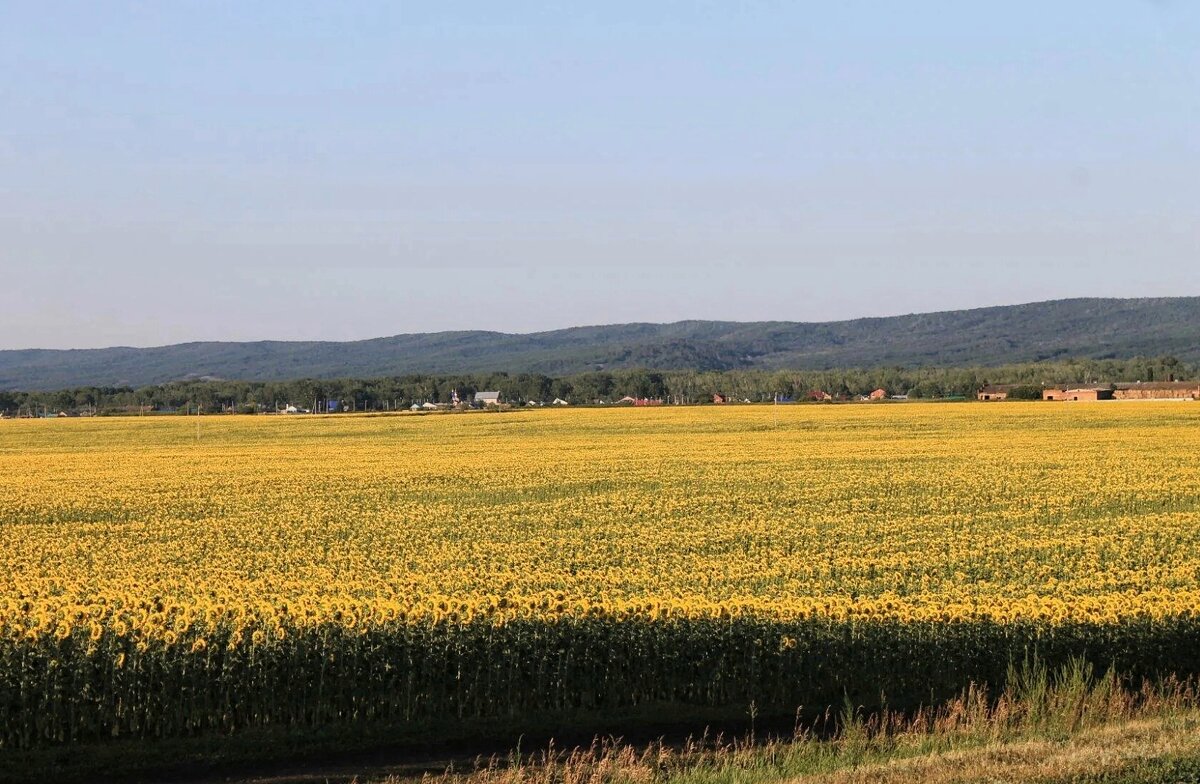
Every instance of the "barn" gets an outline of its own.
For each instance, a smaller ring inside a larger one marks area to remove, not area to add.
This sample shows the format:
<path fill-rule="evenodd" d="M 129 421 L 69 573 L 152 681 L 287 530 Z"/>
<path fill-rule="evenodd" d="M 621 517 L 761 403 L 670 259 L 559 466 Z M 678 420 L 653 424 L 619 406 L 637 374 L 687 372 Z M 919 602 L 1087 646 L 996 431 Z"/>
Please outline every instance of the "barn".
<path fill-rule="evenodd" d="M 475 393 L 474 397 L 474 401 L 478 404 L 486 406 L 499 406 L 501 403 L 501 393 L 498 391 L 480 391 Z"/>
<path fill-rule="evenodd" d="M 1013 385 L 985 385 L 977 392 L 977 399 L 983 401 L 1006 400 Z"/>
<path fill-rule="evenodd" d="M 1194 381 L 1166 381 L 1162 382 L 1141 382 L 1116 384 L 1113 395 L 1114 399 L 1123 400 L 1169 400 L 1182 399 L 1189 400 L 1200 399 L 1200 382 Z"/>
<path fill-rule="evenodd" d="M 1114 399 L 1114 388 L 1110 385 L 1074 388 L 1048 388 L 1043 390 L 1042 400 L 1077 401 L 1087 401 L 1110 400 Z"/>

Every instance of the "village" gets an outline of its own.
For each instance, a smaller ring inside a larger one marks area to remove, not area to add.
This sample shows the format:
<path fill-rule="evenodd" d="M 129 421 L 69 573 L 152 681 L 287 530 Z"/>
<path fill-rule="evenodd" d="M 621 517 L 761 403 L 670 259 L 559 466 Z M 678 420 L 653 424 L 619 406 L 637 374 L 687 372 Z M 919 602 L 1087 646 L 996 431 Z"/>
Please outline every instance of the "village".
<path fill-rule="evenodd" d="M 1172 380 L 1157 382 L 1124 382 L 1076 386 L 1063 384 L 1038 386 L 1013 384 L 984 385 L 977 391 L 976 400 L 983 401 L 1025 400 L 1062 401 L 1092 401 L 1119 400 L 1136 401 L 1200 400 L 1200 381 L 1178 381 Z M 757 401 L 718 393 L 711 394 L 711 403 L 718 405 L 729 404 L 819 402 L 862 402 L 909 401 L 909 395 L 904 393 L 892 394 L 885 388 L 878 388 L 864 395 L 835 395 L 820 389 L 814 389 L 799 399 L 777 395 L 769 399 Z M 616 405 L 653 406 L 671 404 L 682 404 L 682 401 L 660 398 L 640 398 L 626 396 L 612 401 L 596 400 L 592 405 Z M 476 407 L 507 405 L 498 391 L 475 393 L 474 400 Z M 571 405 L 568 401 L 557 398 L 551 403 L 525 401 L 523 405 L 530 407 L 549 405 Z M 414 404 L 411 410 L 432 409 L 449 406 L 426 403 L 421 405 Z M 944 398 L 946 400 L 963 400 L 959 398 Z M 453 404 L 460 404 L 456 397 Z"/>
<path fill-rule="evenodd" d="M 1089 401 L 1122 400 L 1135 401 L 1200 400 L 1200 381 L 1169 381 L 1159 382 L 1132 382 L 1077 386 L 1057 385 L 1038 386 L 1014 384 L 983 385 L 976 394 L 977 401 L 1033 400 L 1054 401 Z M 571 402 L 557 397 L 550 401 L 528 400 L 510 400 L 499 390 L 480 391 L 461 398 L 455 389 L 449 402 L 414 402 L 408 409 L 413 412 L 553 407 L 571 406 Z M 910 396 L 904 393 L 891 394 L 887 389 L 877 388 L 869 393 L 860 395 L 837 395 L 815 388 L 800 398 L 778 395 L 756 401 L 718 393 L 711 394 L 711 404 L 722 405 L 765 403 L 772 404 L 856 402 L 875 403 L 888 401 L 901 402 L 909 400 Z M 684 400 L 677 397 L 638 397 L 628 395 L 612 400 L 597 399 L 578 405 L 640 407 L 674 405 L 702 405 L 710 400 Z M 282 413 L 310 413 L 323 408 L 301 409 L 289 405 Z M 339 411 L 338 402 L 330 400 L 323 409 L 330 413 Z M 963 401 L 965 397 L 941 398 L 947 401 Z"/>
<path fill-rule="evenodd" d="M 1177 381 L 1172 379 L 1159 382 L 1133 382 L 1075 386 L 1065 385 L 1046 385 L 1041 388 L 1040 399 L 1047 401 L 1166 400 L 1200 400 L 1200 381 Z M 1002 401 L 1014 396 L 1014 391 L 1022 389 L 1021 385 L 986 385 L 977 392 L 977 399 L 983 401 Z"/>
<path fill-rule="evenodd" d="M 659 397 L 637 397 L 629 395 L 611 400 L 599 399 L 575 404 L 560 397 L 548 401 L 511 399 L 498 390 L 485 390 L 461 396 L 455 391 L 449 401 L 418 401 L 406 406 L 388 404 L 382 408 L 362 409 L 373 411 L 422 413 L 578 406 L 601 407 L 652 407 L 670 405 L 705 405 L 828 403 L 872 403 L 909 401 L 910 395 L 902 393 L 891 394 L 885 388 L 877 388 L 869 393 L 860 395 L 834 394 L 817 388 L 800 397 L 776 395 L 757 400 L 716 393 L 702 400 L 686 399 L 677 396 Z M 1015 384 L 984 385 L 975 396 L 978 401 L 995 402 L 1011 400 L 1073 401 L 1200 401 L 1200 382 L 1168 381 L 1117 383 L 1078 386 L 1056 385 L 1043 387 Z M 359 409 L 340 400 L 313 400 L 310 405 L 278 404 L 251 411 L 237 410 L 231 406 L 215 410 L 195 406 L 169 407 L 135 406 L 101 412 L 92 406 L 57 410 L 46 407 L 23 407 L 14 412 L 0 411 L 0 419 L 88 417 L 102 415 L 176 415 L 251 413 L 270 415 L 294 415 L 356 413 Z M 947 403 L 969 399 L 962 396 L 937 398 Z"/>
<path fill-rule="evenodd" d="M 350 397 L 318 397 L 305 402 L 283 401 L 237 405 L 233 402 L 199 405 L 195 402 L 172 405 L 110 405 L 102 407 L 93 402 L 69 406 L 56 406 L 34 401 L 8 409 L 0 408 L 0 418 L 64 418 L 68 417 L 223 414 L 291 415 L 359 413 L 424 413 L 574 407 L 641 407 L 697 405 L 892 403 L 913 400 L 936 400 L 944 402 L 959 402 L 973 399 L 982 402 L 1019 401 L 1081 402 L 1086 401 L 1200 401 L 1200 381 L 1183 381 L 1170 378 L 1164 381 L 1143 381 L 1090 384 L 982 384 L 973 396 L 958 394 L 927 395 L 878 387 L 865 394 L 814 388 L 803 394 L 773 394 L 769 391 L 738 395 L 716 392 L 697 394 L 630 395 L 582 399 L 557 396 L 544 399 L 511 394 L 499 389 L 460 392 L 457 388 L 441 399 L 436 396 L 366 401 Z"/>

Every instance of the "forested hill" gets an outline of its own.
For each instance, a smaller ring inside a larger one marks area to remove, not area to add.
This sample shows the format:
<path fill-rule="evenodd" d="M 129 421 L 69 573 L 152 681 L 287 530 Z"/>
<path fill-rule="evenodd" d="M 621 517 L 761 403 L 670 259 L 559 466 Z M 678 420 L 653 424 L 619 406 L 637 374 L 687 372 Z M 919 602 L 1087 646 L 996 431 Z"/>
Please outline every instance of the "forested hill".
<path fill-rule="evenodd" d="M 663 370 L 794 369 L 824 369 L 836 367 L 986 365 L 1072 358 L 1121 358 L 1172 355 L 1187 361 L 1200 360 L 1200 297 L 1146 299 L 1074 299 L 956 311 L 820 323 L 687 321 L 668 324 L 639 323 L 575 328 L 528 334 L 475 331 L 410 334 L 351 342 L 199 342 L 149 348 L 0 351 L 0 389 L 39 390 L 81 386 L 133 386 L 207 377 L 244 380 L 388 376 L 408 373 L 533 372 L 561 376 L 593 370 L 638 367 Z"/>

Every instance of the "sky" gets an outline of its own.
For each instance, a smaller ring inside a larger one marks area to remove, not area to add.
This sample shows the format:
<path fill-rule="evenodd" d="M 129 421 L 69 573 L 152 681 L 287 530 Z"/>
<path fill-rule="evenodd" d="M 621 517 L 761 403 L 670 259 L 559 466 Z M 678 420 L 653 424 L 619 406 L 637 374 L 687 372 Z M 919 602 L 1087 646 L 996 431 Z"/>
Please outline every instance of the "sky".
<path fill-rule="evenodd" d="M 1200 296 L 1200 3 L 1183 2 L 489 3 L 67 3 L 6 1 L 0 13 L 0 348 L 143 346 L 198 340 L 352 339 L 457 328 L 526 332 L 586 324 L 693 319 L 818 321 L 1087 296 Z"/>

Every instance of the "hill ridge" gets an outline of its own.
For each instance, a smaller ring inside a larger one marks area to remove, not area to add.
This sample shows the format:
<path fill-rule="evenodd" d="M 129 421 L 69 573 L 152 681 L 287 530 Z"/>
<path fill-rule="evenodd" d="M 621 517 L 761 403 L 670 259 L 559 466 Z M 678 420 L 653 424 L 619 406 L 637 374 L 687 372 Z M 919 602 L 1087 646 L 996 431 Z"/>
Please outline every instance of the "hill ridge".
<path fill-rule="evenodd" d="M 126 346 L 92 349 L 0 349 L 0 389 L 40 390 L 80 386 L 135 386 L 200 377 L 253 380 L 501 371 L 565 375 L 592 370 L 638 367 L 666 370 L 726 370 L 742 368 L 826 369 L 834 367 L 896 365 L 989 365 L 1066 358 L 1121 358 L 1170 354 L 1187 361 L 1200 360 L 1200 297 L 1161 298 L 1079 298 L 892 316 L 873 316 L 824 322 L 684 320 L 666 323 L 642 322 L 579 326 L 528 333 L 469 330 L 401 334 L 353 341 L 198 341 L 141 348 Z"/>

